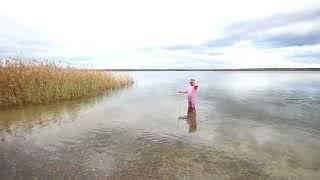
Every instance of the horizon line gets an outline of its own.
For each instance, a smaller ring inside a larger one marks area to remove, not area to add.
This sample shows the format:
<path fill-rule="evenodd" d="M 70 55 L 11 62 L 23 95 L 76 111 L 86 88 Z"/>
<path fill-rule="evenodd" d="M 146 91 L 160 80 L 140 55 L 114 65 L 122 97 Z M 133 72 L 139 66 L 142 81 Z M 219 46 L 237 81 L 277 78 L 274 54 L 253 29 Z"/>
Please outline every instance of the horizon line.
<path fill-rule="evenodd" d="M 137 69 L 133 68 L 118 68 L 120 69 L 114 68 L 109 68 L 111 69 L 105 68 L 101 68 L 103 69 L 97 69 L 95 70 L 104 71 L 320 71 L 320 68 L 228 68 L 214 69 L 196 68 L 141 68 Z"/>

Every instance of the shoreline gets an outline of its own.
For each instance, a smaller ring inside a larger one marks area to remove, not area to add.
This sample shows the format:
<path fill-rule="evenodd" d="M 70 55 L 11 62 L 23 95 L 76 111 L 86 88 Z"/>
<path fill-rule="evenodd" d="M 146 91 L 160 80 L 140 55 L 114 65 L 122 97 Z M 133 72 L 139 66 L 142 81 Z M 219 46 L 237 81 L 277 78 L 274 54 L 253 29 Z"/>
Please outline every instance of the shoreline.
<path fill-rule="evenodd" d="M 94 70 L 103 71 L 276 71 L 274 72 L 281 71 L 320 71 L 320 68 L 244 68 L 242 69 L 96 69 Z"/>

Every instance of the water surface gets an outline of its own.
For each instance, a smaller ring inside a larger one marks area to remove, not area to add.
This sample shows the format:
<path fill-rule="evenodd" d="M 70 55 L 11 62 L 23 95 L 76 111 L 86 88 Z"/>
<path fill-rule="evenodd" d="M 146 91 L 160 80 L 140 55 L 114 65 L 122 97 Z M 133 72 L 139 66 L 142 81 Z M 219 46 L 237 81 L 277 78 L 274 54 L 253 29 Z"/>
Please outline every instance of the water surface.
<path fill-rule="evenodd" d="M 81 178 L 90 179 L 220 179 L 299 179 L 320 180 L 320 73 L 314 72 L 130 72 L 136 82 L 133 86 L 117 91 L 109 92 L 102 96 L 84 100 L 71 101 L 58 104 L 16 107 L 0 110 L 0 179 L 77 179 Z M 185 89 L 190 78 L 199 79 L 199 90 L 196 113 L 187 114 L 186 97 L 177 93 L 178 89 Z"/>

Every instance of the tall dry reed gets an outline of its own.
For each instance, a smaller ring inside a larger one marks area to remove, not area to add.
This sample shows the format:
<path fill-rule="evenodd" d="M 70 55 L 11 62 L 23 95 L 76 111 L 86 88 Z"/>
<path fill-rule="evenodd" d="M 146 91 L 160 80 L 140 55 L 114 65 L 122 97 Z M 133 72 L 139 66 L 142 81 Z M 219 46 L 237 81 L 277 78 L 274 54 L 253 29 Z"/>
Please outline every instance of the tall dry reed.
<path fill-rule="evenodd" d="M 28 61 L 21 58 L 0 58 L 0 106 L 47 103 L 92 96 L 103 93 L 107 90 L 126 86 L 132 84 L 133 80 L 129 75 L 122 73 L 103 72 L 96 70 L 87 70 L 71 67 L 65 67 L 43 60 L 40 61 L 36 60 Z"/>

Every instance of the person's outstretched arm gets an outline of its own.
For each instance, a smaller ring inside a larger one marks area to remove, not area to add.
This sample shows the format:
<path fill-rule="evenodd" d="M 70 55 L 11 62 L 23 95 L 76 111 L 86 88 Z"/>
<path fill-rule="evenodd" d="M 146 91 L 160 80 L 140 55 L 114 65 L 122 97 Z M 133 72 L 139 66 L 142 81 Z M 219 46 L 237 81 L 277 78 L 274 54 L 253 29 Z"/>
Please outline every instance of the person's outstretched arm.
<path fill-rule="evenodd" d="M 198 81 L 195 81 L 194 88 L 197 89 L 198 87 Z"/>

